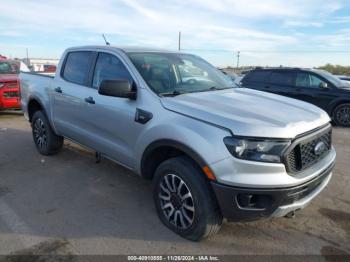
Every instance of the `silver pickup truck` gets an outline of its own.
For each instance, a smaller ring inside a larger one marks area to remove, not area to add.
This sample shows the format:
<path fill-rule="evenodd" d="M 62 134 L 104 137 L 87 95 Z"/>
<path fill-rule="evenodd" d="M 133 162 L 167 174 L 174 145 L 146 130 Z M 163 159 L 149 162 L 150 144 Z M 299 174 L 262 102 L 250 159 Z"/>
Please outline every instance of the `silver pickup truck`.
<path fill-rule="evenodd" d="M 311 104 L 273 94 L 237 87 L 223 74 L 198 56 L 169 51 L 103 46 L 86 46 L 67 49 L 64 53 L 54 77 L 44 76 L 21 72 L 21 103 L 26 117 L 31 123 L 35 145 L 41 154 L 50 155 L 57 153 L 62 147 L 64 137 L 94 150 L 97 154 L 117 162 L 145 178 L 153 180 L 153 191 L 155 206 L 161 221 L 173 231 L 190 240 L 199 240 L 217 232 L 224 217 L 232 221 L 247 221 L 270 217 L 292 216 L 295 211 L 303 208 L 326 187 L 331 178 L 336 155 L 331 139 L 332 131 L 328 114 Z"/>

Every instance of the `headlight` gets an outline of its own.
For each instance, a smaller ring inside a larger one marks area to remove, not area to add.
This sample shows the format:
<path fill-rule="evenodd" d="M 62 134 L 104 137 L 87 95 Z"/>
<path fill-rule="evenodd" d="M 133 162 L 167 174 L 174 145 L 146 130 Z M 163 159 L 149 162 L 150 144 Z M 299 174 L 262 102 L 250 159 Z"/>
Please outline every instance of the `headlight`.
<path fill-rule="evenodd" d="M 0 83 L 0 88 L 2 88 L 5 84 L 4 83 Z"/>
<path fill-rule="evenodd" d="M 291 143 L 290 141 L 276 140 L 269 140 L 259 139 L 245 138 L 225 137 L 224 142 L 227 148 L 232 155 L 240 159 L 264 162 L 281 163 L 282 161 L 282 156 L 284 151 Z"/>

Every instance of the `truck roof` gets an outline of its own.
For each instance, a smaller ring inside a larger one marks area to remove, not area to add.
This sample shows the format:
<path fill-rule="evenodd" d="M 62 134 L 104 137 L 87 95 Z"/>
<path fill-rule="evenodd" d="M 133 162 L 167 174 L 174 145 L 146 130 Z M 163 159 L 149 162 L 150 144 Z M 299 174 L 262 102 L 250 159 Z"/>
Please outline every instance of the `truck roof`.
<path fill-rule="evenodd" d="M 118 46 L 98 45 L 88 45 L 86 46 L 78 46 L 69 48 L 66 50 L 72 50 L 91 49 L 104 49 L 108 50 L 115 49 L 120 50 L 127 53 L 132 52 L 154 52 L 177 53 L 181 53 L 179 52 L 174 50 L 170 50 L 158 48 L 147 47 L 127 46 Z"/>

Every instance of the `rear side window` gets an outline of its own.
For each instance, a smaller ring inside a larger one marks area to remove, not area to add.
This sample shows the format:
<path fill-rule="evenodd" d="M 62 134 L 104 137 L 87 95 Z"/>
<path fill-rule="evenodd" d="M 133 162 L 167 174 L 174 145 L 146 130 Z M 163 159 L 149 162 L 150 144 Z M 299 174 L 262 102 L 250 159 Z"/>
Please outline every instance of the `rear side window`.
<path fill-rule="evenodd" d="M 95 68 L 93 79 L 93 87 L 97 89 L 103 80 L 120 80 L 118 79 L 128 80 L 132 84 L 133 80 L 129 72 L 123 64 L 120 59 L 113 55 L 105 53 L 99 53 Z"/>
<path fill-rule="evenodd" d="M 70 52 L 67 57 L 66 60 L 64 70 L 62 75 L 65 80 L 72 82 L 77 84 L 84 85 L 88 74 L 89 70 L 91 64 L 92 52 L 88 51 L 78 51 L 76 52 Z"/>
<path fill-rule="evenodd" d="M 244 77 L 243 82 L 247 81 L 248 82 L 267 82 L 268 78 L 270 74 L 270 71 L 265 70 L 261 70 L 259 71 L 252 71 L 245 76 L 247 77 Z"/>
<path fill-rule="evenodd" d="M 270 78 L 270 83 L 272 84 L 290 86 L 294 86 L 294 74 L 290 71 L 273 71 Z"/>

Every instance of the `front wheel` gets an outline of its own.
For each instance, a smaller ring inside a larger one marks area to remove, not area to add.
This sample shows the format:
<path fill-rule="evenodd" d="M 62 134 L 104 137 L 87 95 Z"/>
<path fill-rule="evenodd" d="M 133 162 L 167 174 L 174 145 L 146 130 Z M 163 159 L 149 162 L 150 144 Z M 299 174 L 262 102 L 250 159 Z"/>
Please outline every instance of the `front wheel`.
<path fill-rule="evenodd" d="M 333 113 L 333 119 L 336 125 L 346 127 L 350 127 L 350 104 L 348 103 L 344 103 L 346 104 L 342 104 L 336 107 Z"/>
<path fill-rule="evenodd" d="M 181 236 L 190 240 L 197 241 L 207 237 L 218 232 L 222 222 L 222 216 L 217 203 L 213 192 L 207 180 L 200 170 L 193 161 L 186 157 L 177 157 L 164 161 L 157 169 L 154 178 L 154 201 L 159 217 L 164 224 L 173 231 Z"/>

